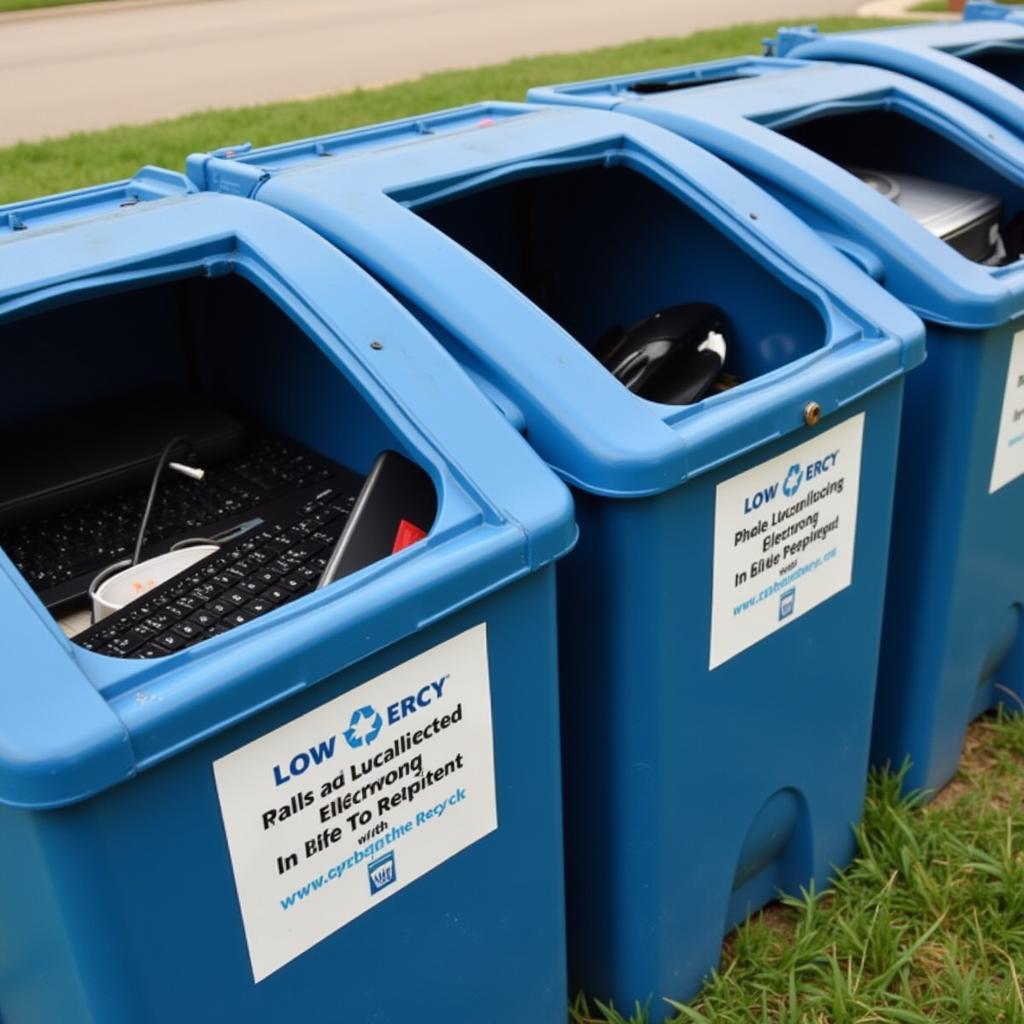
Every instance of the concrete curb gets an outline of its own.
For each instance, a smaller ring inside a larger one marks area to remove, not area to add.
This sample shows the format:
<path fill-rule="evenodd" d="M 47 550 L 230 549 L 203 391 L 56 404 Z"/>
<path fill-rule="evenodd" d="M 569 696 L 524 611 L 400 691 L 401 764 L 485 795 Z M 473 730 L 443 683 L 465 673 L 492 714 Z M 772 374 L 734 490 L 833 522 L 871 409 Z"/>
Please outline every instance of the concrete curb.
<path fill-rule="evenodd" d="M 952 21 L 959 20 L 961 16 L 959 12 L 915 12 L 910 10 L 919 0 L 870 0 L 857 8 L 856 13 L 857 17 L 886 18 L 899 19 L 909 21 Z"/>
<path fill-rule="evenodd" d="M 18 21 L 26 21 L 90 15 L 99 13 L 208 2 L 208 0 L 94 0 L 85 3 L 6 12 L 0 12 L 0 24 Z M 908 21 L 956 20 L 961 16 L 957 13 L 931 13 L 913 12 L 909 9 L 919 0 L 870 0 L 856 9 L 855 16 L 866 17 L 904 19 Z"/>

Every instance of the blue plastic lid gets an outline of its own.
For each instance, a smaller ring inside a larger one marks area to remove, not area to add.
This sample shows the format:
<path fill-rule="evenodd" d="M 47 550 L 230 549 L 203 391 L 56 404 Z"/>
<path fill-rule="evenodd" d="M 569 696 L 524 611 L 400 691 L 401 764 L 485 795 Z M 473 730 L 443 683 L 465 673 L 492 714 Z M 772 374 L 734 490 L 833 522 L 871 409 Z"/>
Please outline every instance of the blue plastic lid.
<path fill-rule="evenodd" d="M 123 209 L 128 210 L 140 203 L 196 191 L 195 187 L 181 174 L 152 166 L 145 166 L 133 178 L 36 199 L 17 202 L 0 206 L 0 237 L 30 228 L 34 229 L 50 224 L 65 225 L 74 220 Z"/>
<path fill-rule="evenodd" d="M 358 128 L 255 149 L 248 142 L 189 158 L 188 176 L 202 178 L 207 189 L 228 194 L 250 195 L 252 181 L 233 172 L 218 177 L 220 167 L 235 168 L 239 165 L 250 165 L 258 169 L 258 177 L 340 154 L 348 156 L 359 150 L 371 150 L 419 141 L 424 137 L 474 130 L 529 113 L 530 109 L 521 103 L 485 102 Z M 210 156 L 230 163 L 207 162 Z M 196 161 L 196 171 L 192 170 L 192 162 Z"/>
<path fill-rule="evenodd" d="M 663 126 L 704 147 L 770 187 L 806 220 L 836 240 L 874 255 L 881 261 L 885 288 L 929 321 L 971 328 L 999 326 L 1024 313 L 1024 262 L 993 268 L 967 259 L 853 174 L 777 131 L 823 115 L 875 110 L 900 113 L 962 147 L 1017 188 L 1024 187 L 1024 141 L 959 100 L 911 78 L 878 68 L 802 61 L 781 71 L 771 67 L 775 59 L 742 59 L 745 77 L 715 85 L 638 96 L 629 84 L 729 70 L 736 62 L 730 61 L 649 71 L 644 74 L 533 89 L 529 98 L 536 103 L 604 107 Z M 749 77 L 753 70 L 763 70 L 761 77 Z"/>
<path fill-rule="evenodd" d="M 964 7 L 962 18 L 966 21 L 983 20 L 1024 19 L 1024 8 L 1020 5 L 998 3 L 994 0 L 968 0 Z"/>
<path fill-rule="evenodd" d="M 803 427 L 803 408 L 812 399 L 830 413 L 923 358 L 921 327 L 917 319 L 760 188 L 711 155 L 674 136 L 639 121 L 596 112 L 517 107 L 522 115 L 488 123 L 483 106 L 457 111 L 473 129 L 409 141 L 409 121 L 375 129 L 380 148 L 368 150 L 360 133 L 340 133 L 328 142 L 333 159 L 278 163 L 247 153 L 245 166 L 221 157 L 198 155 L 189 158 L 189 176 L 202 187 L 248 189 L 256 199 L 290 213 L 359 260 L 440 332 L 456 355 L 521 410 L 531 443 L 567 481 L 597 494 L 626 497 L 662 492 L 750 448 Z M 704 218 L 777 280 L 779 287 L 803 297 L 822 319 L 824 344 L 815 351 L 729 391 L 687 407 L 658 405 L 632 395 L 556 322 L 494 270 L 414 212 L 419 207 L 516 178 L 583 167 L 618 165 L 638 171 Z M 419 120 L 447 124 L 452 111 Z"/>
<path fill-rule="evenodd" d="M 928 83 L 970 104 L 1019 134 L 1024 135 L 1024 93 L 1014 84 L 970 61 L 992 54 L 1017 54 L 1024 62 L 1024 26 L 1011 19 L 986 19 L 955 22 L 924 23 L 890 28 L 828 34 L 819 33 L 812 27 L 781 29 L 773 47 L 778 56 L 814 60 L 832 60 L 872 65 L 896 71 Z"/>
<path fill-rule="evenodd" d="M 117 201 L 128 186 L 109 186 L 2 209 L 27 226 L 0 238 L 0 324 L 69 301 L 171 279 L 237 274 L 263 292 L 292 319 L 433 478 L 440 498 L 437 520 L 427 540 L 266 616 L 160 660 L 114 659 L 92 653 L 68 641 L 2 550 L 0 567 L 0 803 L 37 809 L 76 802 L 125 779 L 278 700 L 303 689 L 565 553 L 576 539 L 570 494 L 420 324 L 364 272 L 315 233 L 267 206 L 217 194 L 194 195 L 184 178 L 128 207 Z"/>

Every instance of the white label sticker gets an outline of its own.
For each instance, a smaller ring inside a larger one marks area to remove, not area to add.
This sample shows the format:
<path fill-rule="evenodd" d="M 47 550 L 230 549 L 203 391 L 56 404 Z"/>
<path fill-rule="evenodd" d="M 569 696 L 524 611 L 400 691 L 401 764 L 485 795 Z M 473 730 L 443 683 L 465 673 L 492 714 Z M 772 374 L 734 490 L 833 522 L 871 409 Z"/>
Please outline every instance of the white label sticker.
<path fill-rule="evenodd" d="M 1016 333 L 1012 344 L 997 441 L 990 482 L 989 493 L 993 493 L 1024 473 L 1024 331 Z"/>
<path fill-rule="evenodd" d="M 779 456 L 719 484 L 716 490 L 712 609 L 709 669 L 714 669 L 848 586 L 852 577 L 864 419 L 863 412 Z"/>
<path fill-rule="evenodd" d="M 497 827 L 486 625 L 478 625 L 213 762 L 214 772 L 254 978 L 260 980 Z"/>

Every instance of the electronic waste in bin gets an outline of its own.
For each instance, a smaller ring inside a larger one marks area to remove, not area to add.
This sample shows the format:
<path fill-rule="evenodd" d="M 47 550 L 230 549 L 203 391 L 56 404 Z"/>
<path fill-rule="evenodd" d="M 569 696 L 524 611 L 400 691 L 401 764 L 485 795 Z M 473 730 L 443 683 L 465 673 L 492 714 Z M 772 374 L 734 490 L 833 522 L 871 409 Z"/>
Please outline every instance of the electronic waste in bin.
<path fill-rule="evenodd" d="M 312 226 L 378 276 L 483 384 L 574 491 L 581 540 L 559 571 L 559 624 L 571 985 L 626 1007 L 636 999 L 692 996 L 717 961 L 724 932 L 783 890 L 827 882 L 834 866 L 849 861 L 864 791 L 903 375 L 923 356 L 921 323 L 769 196 L 713 157 L 657 128 L 610 114 L 496 104 L 476 106 L 257 152 L 189 158 L 189 173 L 200 186 L 252 196 Z"/>
<path fill-rule="evenodd" d="M 197 195 L 183 177 L 148 169 L 131 181 L 0 209 L 0 342 L 5 372 L 0 521 L 0 1015 L 4 1024 L 375 1019 L 469 1020 L 557 1020 L 565 1016 L 565 973 L 554 562 L 575 540 L 570 494 L 427 332 L 363 271 L 307 228 L 271 208 L 222 195 Z M 89 624 L 92 579 L 123 558 L 134 575 Z M 167 576 L 165 560 L 182 556 L 192 567 Z"/>
<path fill-rule="evenodd" d="M 777 38 L 766 42 L 766 49 L 779 57 L 842 62 L 876 66 L 901 73 L 929 84 L 975 107 L 1019 136 L 1024 136 L 1024 24 L 1007 19 L 948 21 L 833 33 L 819 33 L 813 26 L 780 29 Z"/>
<path fill-rule="evenodd" d="M 898 766 L 909 755 L 908 788 L 936 789 L 954 776 L 969 720 L 1000 702 L 1016 711 L 1024 694 L 1024 643 L 1020 623 L 1024 592 L 1024 454 L 1020 425 L 1024 412 L 1024 264 L 1017 260 L 1024 203 L 1024 143 L 976 110 L 925 84 L 878 68 L 818 63 L 780 70 L 775 59 L 743 58 L 531 91 L 536 101 L 608 106 L 675 130 L 711 150 L 763 185 L 874 275 L 923 318 L 928 329 L 928 361 L 907 384 L 873 747 L 874 760 Z"/>

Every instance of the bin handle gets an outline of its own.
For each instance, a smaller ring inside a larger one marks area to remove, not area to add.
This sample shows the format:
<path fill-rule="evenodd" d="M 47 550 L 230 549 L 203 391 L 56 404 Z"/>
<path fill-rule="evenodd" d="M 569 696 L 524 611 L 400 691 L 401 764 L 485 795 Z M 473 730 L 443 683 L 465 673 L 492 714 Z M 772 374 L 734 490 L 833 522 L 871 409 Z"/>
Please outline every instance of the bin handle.
<path fill-rule="evenodd" d="M 527 422 L 525 414 L 516 403 L 484 376 L 471 368 L 460 364 L 465 373 L 469 376 L 473 383 L 492 403 L 518 432 L 525 436 L 527 429 Z"/>
<path fill-rule="evenodd" d="M 841 235 L 828 231 L 819 229 L 817 232 L 821 238 L 849 259 L 877 282 L 882 282 L 884 275 L 884 265 L 880 257 L 867 248 Z"/>

